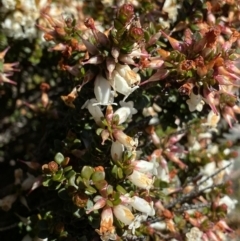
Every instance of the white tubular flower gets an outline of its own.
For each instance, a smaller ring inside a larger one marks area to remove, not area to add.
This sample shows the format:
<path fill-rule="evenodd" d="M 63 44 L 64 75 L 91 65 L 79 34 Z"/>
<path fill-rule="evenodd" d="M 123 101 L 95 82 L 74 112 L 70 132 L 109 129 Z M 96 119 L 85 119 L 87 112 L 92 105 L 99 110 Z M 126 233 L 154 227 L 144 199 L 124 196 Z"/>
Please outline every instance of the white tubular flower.
<path fill-rule="evenodd" d="M 119 142 L 120 141 L 116 141 L 112 143 L 111 148 L 111 156 L 114 161 L 121 160 L 123 152 L 124 152 L 124 145 Z"/>
<path fill-rule="evenodd" d="M 113 216 L 112 209 L 108 207 L 109 208 L 104 208 L 104 209 L 101 214 L 101 218 L 100 229 L 98 230 L 96 229 L 95 231 L 99 234 L 102 241 L 116 240 L 117 236 L 115 232 L 115 228 L 113 225 Z"/>
<path fill-rule="evenodd" d="M 153 202 L 150 203 L 143 199 L 139 197 L 135 196 L 132 199 L 131 197 L 131 201 L 130 205 L 135 209 L 139 211 L 148 215 L 149 216 L 153 216 L 155 215 L 155 211 L 153 207 Z"/>
<path fill-rule="evenodd" d="M 131 151 L 135 149 L 137 147 L 137 143 L 134 139 L 129 136 L 128 136 L 121 130 L 114 130 L 113 134 L 114 138 L 120 142 L 122 144 L 129 150 Z"/>
<path fill-rule="evenodd" d="M 186 102 L 188 105 L 190 111 L 192 112 L 196 110 L 200 112 L 201 111 L 202 111 L 204 103 L 203 99 L 202 101 L 202 96 L 200 94 L 196 95 L 192 92 L 190 95 L 190 100 L 189 98 Z"/>
<path fill-rule="evenodd" d="M 136 186 L 143 189 L 150 190 L 153 184 L 153 178 L 150 178 L 145 174 L 138 171 L 134 170 L 132 174 L 128 176 L 128 179 Z"/>
<path fill-rule="evenodd" d="M 90 99 L 89 101 L 88 99 L 82 107 L 82 109 L 86 107 L 92 116 L 94 120 L 98 126 L 102 126 L 102 123 L 101 118 L 104 117 L 104 116 L 99 106 L 92 106 L 96 103 L 97 103 L 99 102 L 95 99 Z"/>
<path fill-rule="evenodd" d="M 117 124 L 121 124 L 124 123 L 127 119 L 132 117 L 132 115 L 137 113 L 137 110 L 133 107 L 133 103 L 132 101 L 126 102 L 120 101 L 120 105 L 123 107 L 120 108 L 116 111 L 115 111 L 114 115 L 118 115 L 119 117 L 119 123 Z"/>
<path fill-rule="evenodd" d="M 150 225 L 151 228 L 162 231 L 162 230 L 166 230 L 167 229 L 167 225 L 166 222 L 162 221 L 158 222 L 152 223 Z"/>
<path fill-rule="evenodd" d="M 138 84 L 140 81 L 141 80 L 139 75 L 135 72 L 127 65 L 123 65 L 117 64 L 115 69 L 112 74 L 112 78 L 110 79 L 110 83 L 115 91 L 125 95 L 124 101 L 133 91 L 134 91 L 140 86 L 138 86 L 134 84 Z"/>
<path fill-rule="evenodd" d="M 153 172 L 154 164 L 154 163 L 143 160 L 137 160 L 139 161 L 134 161 L 130 164 L 133 166 L 134 170 L 136 170 L 142 173 L 150 173 L 148 172 L 152 173 Z"/>
<path fill-rule="evenodd" d="M 230 213 L 233 209 L 234 211 L 236 204 L 239 202 L 235 199 L 232 199 L 228 196 L 226 195 L 220 199 L 219 204 L 220 205 L 224 204 L 227 205 L 227 213 Z"/>
<path fill-rule="evenodd" d="M 121 204 L 118 205 L 113 207 L 113 212 L 116 218 L 120 220 L 120 221 L 126 225 L 128 225 L 134 220 L 134 216 L 129 208 Z"/>
<path fill-rule="evenodd" d="M 95 80 L 94 87 L 94 91 L 96 98 L 98 102 L 93 104 L 93 106 L 100 105 L 107 105 L 114 104 L 113 101 L 113 94 L 111 91 L 111 86 L 108 80 L 104 78 L 100 73 L 96 78 Z"/>

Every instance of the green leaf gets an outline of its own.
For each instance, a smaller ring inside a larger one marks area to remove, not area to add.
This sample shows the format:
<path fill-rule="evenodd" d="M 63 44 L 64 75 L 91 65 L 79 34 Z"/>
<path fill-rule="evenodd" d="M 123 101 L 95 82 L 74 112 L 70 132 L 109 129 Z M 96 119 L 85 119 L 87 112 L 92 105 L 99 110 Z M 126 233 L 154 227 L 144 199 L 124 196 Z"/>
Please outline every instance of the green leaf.
<path fill-rule="evenodd" d="M 61 164 L 64 160 L 64 157 L 62 153 L 58 152 L 55 156 L 54 159 L 60 166 Z"/>
<path fill-rule="evenodd" d="M 81 176 L 85 179 L 89 180 L 91 176 L 94 172 L 94 169 L 90 166 L 84 166 L 81 171 Z"/>
<path fill-rule="evenodd" d="M 96 182 L 101 181 L 105 179 L 105 172 L 101 171 L 97 171 L 93 173 L 91 178 L 93 182 Z"/>

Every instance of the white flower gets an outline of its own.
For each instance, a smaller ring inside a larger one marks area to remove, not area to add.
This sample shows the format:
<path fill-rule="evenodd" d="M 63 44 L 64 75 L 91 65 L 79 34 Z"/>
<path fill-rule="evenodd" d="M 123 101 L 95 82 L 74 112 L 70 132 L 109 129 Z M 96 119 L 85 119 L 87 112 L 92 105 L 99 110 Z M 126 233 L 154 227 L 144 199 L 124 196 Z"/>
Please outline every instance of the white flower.
<path fill-rule="evenodd" d="M 119 142 L 120 141 L 116 141 L 112 143 L 111 148 L 111 156 L 114 161 L 120 160 L 122 159 L 122 155 L 124 151 L 124 145 Z"/>
<path fill-rule="evenodd" d="M 168 15 L 168 19 L 169 19 L 173 22 L 175 22 L 177 19 L 178 12 L 178 8 L 180 8 L 179 3 L 178 5 L 176 0 L 165 0 L 162 10 L 163 11 L 167 13 Z"/>
<path fill-rule="evenodd" d="M 213 180 L 212 178 L 208 178 L 205 176 L 203 176 L 197 183 L 199 190 L 204 190 L 202 189 L 209 188 L 204 191 L 206 193 L 207 193 L 211 191 L 211 187 L 213 186 Z M 206 181 L 203 180 L 207 179 Z M 204 181 L 203 183 L 200 182 Z"/>
<path fill-rule="evenodd" d="M 4 7 L 9 10 L 14 10 L 17 2 L 15 1 L 17 0 L 2 0 L 2 3 L 3 7 Z"/>
<path fill-rule="evenodd" d="M 167 228 L 167 226 L 165 222 L 163 221 L 158 221 L 160 222 L 151 223 L 150 226 L 151 228 L 162 231 L 162 230 L 166 230 Z"/>
<path fill-rule="evenodd" d="M 132 116 L 132 115 L 137 113 L 137 110 L 133 107 L 133 103 L 132 101 L 126 102 L 120 101 L 120 104 L 122 107 L 118 109 L 118 110 L 114 112 L 114 115 L 118 115 L 119 116 L 119 120 L 118 124 L 121 124 L 125 122 L 129 117 L 129 120 Z"/>
<path fill-rule="evenodd" d="M 150 203 L 143 199 L 137 196 L 135 196 L 131 198 L 131 200 L 130 205 L 135 209 L 139 211 L 148 215 L 149 216 L 153 216 L 155 215 L 155 211 L 153 207 L 153 202 Z"/>
<path fill-rule="evenodd" d="M 153 184 L 153 180 L 154 182 L 153 178 L 150 178 L 145 174 L 135 170 L 133 170 L 133 173 L 129 176 L 128 177 L 129 180 L 136 186 L 140 188 L 148 190 L 151 189 L 151 188 Z"/>
<path fill-rule="evenodd" d="M 143 222 L 146 221 L 148 216 L 145 214 L 141 214 L 143 215 L 136 215 L 134 219 L 130 225 L 129 224 L 128 229 L 132 230 L 132 234 L 134 235 L 135 234 L 135 230 L 140 227 Z"/>
<path fill-rule="evenodd" d="M 128 225 L 134 220 L 134 216 L 129 208 L 121 204 L 118 205 L 113 207 L 113 212 L 116 218 L 118 219 L 126 225 Z"/>
<path fill-rule="evenodd" d="M 233 199 L 226 195 L 220 199 L 219 204 L 220 205 L 224 204 L 227 205 L 228 208 L 227 213 L 230 213 L 233 209 L 234 211 L 236 204 L 239 202 L 235 199 Z"/>
<path fill-rule="evenodd" d="M 93 106 L 100 105 L 111 105 L 113 101 L 113 94 L 111 91 L 111 86 L 108 80 L 104 78 L 100 73 L 96 78 L 95 80 L 94 87 L 94 91 L 96 98 L 98 102 L 93 104 Z"/>
<path fill-rule="evenodd" d="M 202 97 L 200 94 L 196 95 L 192 92 L 190 95 L 190 99 L 189 99 L 186 101 L 188 105 L 189 109 L 191 112 L 195 110 L 199 111 L 199 113 L 202 109 L 204 104 L 204 100 L 203 102 Z"/>
<path fill-rule="evenodd" d="M 136 90 L 139 86 L 135 85 L 138 84 L 140 81 L 140 76 L 135 72 L 127 65 L 123 65 L 117 64 L 115 69 L 112 73 L 112 78 L 110 79 L 110 83 L 114 90 L 124 95 L 125 95 L 124 101 L 132 92 Z"/>
<path fill-rule="evenodd" d="M 82 109 L 86 107 L 92 116 L 94 120 L 98 126 L 102 126 L 102 123 L 101 118 L 104 117 L 104 116 L 99 106 L 94 106 L 95 103 L 98 103 L 96 99 L 90 99 L 89 101 L 88 99 L 82 107 Z"/>
<path fill-rule="evenodd" d="M 150 173 L 148 172 L 152 173 L 153 172 L 154 164 L 154 163 L 143 160 L 137 160 L 139 161 L 134 161 L 130 164 L 133 166 L 134 170 L 136 170 L 143 173 Z"/>
<path fill-rule="evenodd" d="M 196 227 L 194 227 L 186 234 L 187 240 L 188 241 L 201 241 L 202 239 L 203 232 Z"/>

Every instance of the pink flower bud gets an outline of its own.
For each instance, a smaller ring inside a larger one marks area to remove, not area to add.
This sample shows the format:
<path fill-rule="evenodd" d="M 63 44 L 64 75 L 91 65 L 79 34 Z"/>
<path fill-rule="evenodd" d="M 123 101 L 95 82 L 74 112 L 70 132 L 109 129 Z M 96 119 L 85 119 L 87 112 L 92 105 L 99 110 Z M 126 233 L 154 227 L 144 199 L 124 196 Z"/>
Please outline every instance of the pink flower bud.
<path fill-rule="evenodd" d="M 114 130 L 113 134 L 114 138 L 120 142 L 122 144 L 129 150 L 130 150 L 130 151 L 135 149 L 137 145 L 136 141 L 135 141 L 130 137 L 125 134 L 122 130 Z"/>

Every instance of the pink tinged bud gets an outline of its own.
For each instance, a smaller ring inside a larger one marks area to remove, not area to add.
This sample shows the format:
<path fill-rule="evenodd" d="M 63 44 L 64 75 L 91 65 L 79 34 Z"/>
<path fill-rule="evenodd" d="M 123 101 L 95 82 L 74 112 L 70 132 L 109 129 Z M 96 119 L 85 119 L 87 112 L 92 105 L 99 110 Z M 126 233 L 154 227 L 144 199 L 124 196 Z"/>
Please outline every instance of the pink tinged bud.
<path fill-rule="evenodd" d="M 164 61 L 158 58 L 159 59 L 154 59 L 150 60 L 150 61 L 147 65 L 146 67 L 148 68 L 155 69 L 159 69 L 164 63 Z"/>
<path fill-rule="evenodd" d="M 220 220 L 216 225 L 222 230 L 225 232 L 227 231 L 228 232 L 233 232 L 234 230 L 230 228 L 227 224 L 225 220 Z"/>
<path fill-rule="evenodd" d="M 207 234 L 208 238 L 212 241 L 222 241 L 222 240 L 218 238 L 216 234 L 212 231 L 211 230 L 207 232 Z"/>
<path fill-rule="evenodd" d="M 134 216 L 129 208 L 125 206 L 120 204 L 121 205 L 114 206 L 113 208 L 113 212 L 116 218 L 126 225 L 128 225 L 134 220 Z"/>
<path fill-rule="evenodd" d="M 48 49 L 48 51 L 52 52 L 53 51 L 65 51 L 67 48 L 67 46 L 61 43 L 58 44 L 53 47 Z"/>
<path fill-rule="evenodd" d="M 91 58 L 86 61 L 82 61 L 81 64 L 83 65 L 90 64 L 94 64 L 95 65 L 100 64 L 104 61 L 104 57 L 100 55 L 99 56 L 95 56 Z"/>
<path fill-rule="evenodd" d="M 163 153 L 166 155 L 168 159 L 178 165 L 179 167 L 180 168 L 184 170 L 185 169 L 187 169 L 187 165 L 182 162 L 174 153 L 170 152 L 165 151 L 167 152 Z"/>
<path fill-rule="evenodd" d="M 99 198 L 95 204 L 92 208 L 86 211 L 86 214 L 88 214 L 93 211 L 96 210 L 98 210 L 102 208 L 106 205 L 106 199 L 104 198 Z"/>
<path fill-rule="evenodd" d="M 152 172 L 154 167 L 154 163 L 142 160 L 138 160 L 140 161 L 134 161 L 130 164 L 133 166 L 134 170 L 136 170 L 143 173 L 149 173 L 149 172 L 151 173 Z"/>
<path fill-rule="evenodd" d="M 80 72 L 80 69 L 78 63 L 77 65 L 71 66 L 65 65 L 64 67 L 68 72 L 74 76 L 78 76 Z"/>
<path fill-rule="evenodd" d="M 113 135 L 115 139 L 125 146 L 128 150 L 132 151 L 133 150 L 137 147 L 137 145 L 136 141 L 132 140 L 134 139 L 130 137 L 125 134 L 122 130 L 116 130 L 118 129 L 114 130 Z"/>
<path fill-rule="evenodd" d="M 111 57 L 107 57 L 106 61 L 106 65 L 108 72 L 109 79 L 113 78 L 112 77 L 112 73 L 115 68 L 116 64 L 115 60 Z"/>
<path fill-rule="evenodd" d="M 113 99 L 113 96 L 111 90 L 111 86 L 108 80 L 104 78 L 100 73 L 96 78 L 95 80 L 94 87 L 94 91 L 96 98 L 98 102 L 93 104 L 93 106 L 100 105 L 109 105 L 114 103 L 112 103 Z"/>
<path fill-rule="evenodd" d="M 20 62 L 15 62 L 13 63 L 7 63 L 3 64 L 3 72 L 9 72 L 16 71 L 20 71 L 20 69 L 16 69 L 15 67 L 18 67 L 19 63 Z"/>
<path fill-rule="evenodd" d="M 133 173 L 129 176 L 128 177 L 129 180 L 136 186 L 143 189 L 150 190 L 152 188 L 153 184 L 153 178 L 150 178 L 145 174 L 135 170 L 133 170 Z"/>
<path fill-rule="evenodd" d="M 102 143 L 100 144 L 104 145 L 106 140 L 109 138 L 110 134 L 108 130 L 103 130 L 101 133 Z"/>
<path fill-rule="evenodd" d="M 4 59 L 4 58 L 6 54 L 10 48 L 11 47 L 7 47 L 4 51 L 0 52 L 0 60 Z"/>
<path fill-rule="evenodd" d="M 119 56 L 119 60 L 124 63 L 126 64 L 135 65 L 136 67 L 136 64 L 134 60 L 133 61 L 132 57 L 127 54 L 122 54 Z"/>
<path fill-rule="evenodd" d="M 161 32 L 165 38 L 167 38 L 173 49 L 176 50 L 181 51 L 182 49 L 182 43 L 175 39 L 171 37 L 162 31 Z"/>
<path fill-rule="evenodd" d="M 232 121 L 237 121 L 233 108 L 226 105 L 223 110 L 222 114 L 224 118 L 227 122 L 232 129 Z"/>
<path fill-rule="evenodd" d="M 214 96 L 215 98 L 215 94 L 214 92 L 209 90 L 208 88 L 204 88 L 203 91 L 203 96 L 205 99 L 205 100 L 215 114 L 218 114 L 218 110 L 217 110 L 215 105 L 215 101 Z"/>
<path fill-rule="evenodd" d="M 108 207 L 106 209 L 105 207 L 101 214 L 101 218 L 100 229 L 98 230 L 94 230 L 100 235 L 101 239 L 102 240 L 116 240 L 115 227 L 113 225 L 113 217 L 112 208 Z"/>
<path fill-rule="evenodd" d="M 240 70 L 236 65 L 235 67 L 234 62 L 230 61 L 226 61 L 225 63 L 227 70 L 228 70 L 238 75 L 240 75 Z"/>
<path fill-rule="evenodd" d="M 208 24 L 215 24 L 216 22 L 216 17 L 213 15 L 215 14 L 209 13 L 208 12 L 207 19 Z"/>
<path fill-rule="evenodd" d="M 234 74 L 229 72 L 225 67 L 221 66 L 219 67 L 218 68 L 218 72 L 220 75 L 224 75 L 232 79 L 232 80 L 236 80 L 240 78 L 238 76 Z"/>
<path fill-rule="evenodd" d="M 116 47 L 112 47 L 111 52 L 111 54 L 115 60 L 115 62 L 119 62 L 117 60 L 119 56 L 120 52 L 119 48 Z"/>
<path fill-rule="evenodd" d="M 8 83 L 13 85 L 17 85 L 17 83 L 15 81 L 11 80 L 8 78 L 6 77 L 13 75 L 11 73 L 7 74 L 1 74 L 0 72 L 0 84 L 3 83 Z"/>
<path fill-rule="evenodd" d="M 94 106 L 92 105 L 98 103 L 96 99 L 90 99 L 89 101 L 88 99 L 82 107 L 82 109 L 86 107 L 92 116 L 94 120 L 98 126 L 102 126 L 103 125 L 101 120 L 104 116 L 99 106 Z"/>
<path fill-rule="evenodd" d="M 164 79 L 168 76 L 169 72 L 168 70 L 161 68 L 159 70 L 148 79 L 145 81 L 141 83 L 140 84 L 140 85 L 144 85 L 150 82 L 159 81 Z"/>
<path fill-rule="evenodd" d="M 143 213 L 145 213 L 150 216 L 154 216 L 155 215 L 155 211 L 153 207 L 153 203 L 150 204 L 150 203 L 143 199 L 139 197 L 135 196 L 132 198 L 132 202 L 130 204 L 133 208 Z"/>
<path fill-rule="evenodd" d="M 121 160 L 122 158 L 122 157 L 124 150 L 124 145 L 119 142 L 120 141 L 116 141 L 112 143 L 111 148 L 111 156 L 114 161 Z"/>

